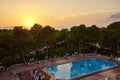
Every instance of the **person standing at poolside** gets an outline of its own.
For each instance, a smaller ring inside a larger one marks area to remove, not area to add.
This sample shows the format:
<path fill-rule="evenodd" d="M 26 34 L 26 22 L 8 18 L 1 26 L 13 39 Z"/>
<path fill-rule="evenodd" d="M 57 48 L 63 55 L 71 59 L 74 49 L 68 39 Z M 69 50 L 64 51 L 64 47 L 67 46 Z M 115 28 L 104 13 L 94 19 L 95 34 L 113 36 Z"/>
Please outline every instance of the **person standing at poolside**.
<path fill-rule="evenodd" d="M 110 74 L 109 77 L 106 76 L 105 80 L 110 80 Z"/>

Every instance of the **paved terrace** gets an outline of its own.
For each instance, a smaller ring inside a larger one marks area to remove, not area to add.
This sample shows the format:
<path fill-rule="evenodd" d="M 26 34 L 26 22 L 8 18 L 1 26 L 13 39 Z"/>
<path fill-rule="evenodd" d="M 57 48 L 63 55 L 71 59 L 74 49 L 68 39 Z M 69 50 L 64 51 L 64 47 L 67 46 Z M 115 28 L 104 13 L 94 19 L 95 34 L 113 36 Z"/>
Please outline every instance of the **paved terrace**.
<path fill-rule="evenodd" d="M 34 69 L 35 70 L 39 72 L 40 74 L 41 72 L 43 76 L 44 74 L 44 78 L 41 80 L 57 80 L 59 79 L 54 79 L 44 72 L 43 69 L 46 66 L 58 64 L 69 62 L 76 60 L 79 60 L 87 58 L 101 58 L 106 60 L 110 60 L 111 59 L 107 56 L 99 55 L 100 54 L 95 55 L 91 53 L 91 54 L 80 55 L 76 55 L 65 57 L 56 58 L 47 60 L 43 60 L 39 62 L 41 63 L 37 64 L 33 64 L 25 65 L 14 66 L 8 69 L 10 70 L 6 72 L 0 74 L 0 80 L 36 80 L 32 77 L 31 76 L 30 71 Z M 118 65 L 112 68 L 107 69 L 100 71 L 98 71 L 94 73 L 86 75 L 72 79 L 70 80 L 108 80 L 105 78 L 110 78 L 110 80 L 117 80 L 114 78 L 119 77 L 120 79 L 120 62 L 116 61 L 115 61 L 117 64 Z M 17 75 L 16 77 L 16 73 L 22 73 L 22 75 L 18 77 Z"/>

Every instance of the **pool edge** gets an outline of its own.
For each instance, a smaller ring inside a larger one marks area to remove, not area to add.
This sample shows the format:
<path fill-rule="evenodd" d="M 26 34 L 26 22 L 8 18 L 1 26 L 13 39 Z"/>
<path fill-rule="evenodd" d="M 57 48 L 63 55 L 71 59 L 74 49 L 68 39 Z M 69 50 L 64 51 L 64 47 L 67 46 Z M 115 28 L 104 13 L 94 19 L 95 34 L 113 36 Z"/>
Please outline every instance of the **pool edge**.
<path fill-rule="evenodd" d="M 111 61 L 110 60 L 98 57 L 87 57 L 87 58 L 75 60 L 61 63 L 50 65 L 47 66 L 42 69 L 43 72 L 46 72 L 44 73 L 50 76 L 50 77 L 56 80 L 64 80 L 62 79 L 60 79 L 55 77 L 45 70 L 46 67 L 50 66 L 63 64 L 75 61 L 87 59 L 92 58 L 97 58 L 105 60 L 109 62 L 111 62 L 115 64 L 114 66 L 104 69 L 93 72 L 80 76 L 77 76 L 69 79 L 63 79 L 65 80 L 71 80 L 82 79 L 87 77 L 92 76 L 96 74 L 98 74 L 102 72 L 111 70 L 116 68 L 119 67 L 119 64 L 115 62 Z"/>

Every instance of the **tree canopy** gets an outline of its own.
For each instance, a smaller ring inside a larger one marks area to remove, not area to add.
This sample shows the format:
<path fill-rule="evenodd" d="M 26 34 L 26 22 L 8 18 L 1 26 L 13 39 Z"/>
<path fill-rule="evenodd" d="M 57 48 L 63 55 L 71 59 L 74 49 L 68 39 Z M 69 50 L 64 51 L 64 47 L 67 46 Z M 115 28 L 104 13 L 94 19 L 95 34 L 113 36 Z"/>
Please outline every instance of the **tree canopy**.
<path fill-rule="evenodd" d="M 44 27 L 42 25 L 38 24 L 33 25 L 33 27 L 29 30 L 25 29 L 24 30 L 22 26 L 15 26 L 14 29 L 1 29 L 0 32 L 0 62 L 2 62 L 4 66 L 5 65 L 10 66 L 10 65 L 15 64 L 21 62 L 27 62 L 31 56 L 30 52 L 31 53 L 32 52 L 36 53 L 31 57 L 37 58 L 34 56 L 40 56 L 36 59 L 45 59 L 46 55 L 53 57 L 54 55 L 59 56 L 65 55 L 66 52 L 71 54 L 76 51 L 79 53 L 84 53 L 91 52 L 96 49 L 91 48 L 95 46 L 97 50 L 104 49 L 114 50 L 116 51 L 120 49 L 120 21 L 118 22 L 116 22 L 112 23 L 104 28 L 100 28 L 95 25 L 89 26 L 84 25 L 86 24 L 82 24 L 78 26 L 74 26 L 70 28 L 70 30 L 67 29 L 57 30 L 49 25 Z M 117 54 L 120 56 L 120 53 Z M 99 44 L 99 48 L 98 46 Z"/>

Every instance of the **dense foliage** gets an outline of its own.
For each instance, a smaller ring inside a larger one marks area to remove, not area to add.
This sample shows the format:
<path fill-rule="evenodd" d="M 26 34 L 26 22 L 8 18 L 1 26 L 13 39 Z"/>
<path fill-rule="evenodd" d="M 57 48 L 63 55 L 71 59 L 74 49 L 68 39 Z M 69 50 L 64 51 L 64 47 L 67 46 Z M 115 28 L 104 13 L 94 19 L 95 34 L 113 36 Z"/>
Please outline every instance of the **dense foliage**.
<path fill-rule="evenodd" d="M 13 64 L 24 62 L 25 63 L 29 61 L 33 58 L 37 60 L 39 60 L 47 58 L 51 58 L 60 56 L 64 56 L 66 53 L 70 55 L 74 53 L 74 52 L 83 53 L 97 52 L 98 53 L 108 55 L 113 54 L 117 56 L 120 56 L 120 22 L 115 22 L 105 27 L 107 28 L 100 28 L 95 25 L 93 25 L 89 27 L 87 27 L 83 24 L 82 24 L 79 26 L 74 26 L 70 28 L 70 30 L 67 29 L 57 30 L 50 26 L 41 27 L 43 26 L 36 24 L 29 30 L 21 28 L 23 27 L 21 26 L 15 26 L 14 29 L 1 29 L 0 32 L 0 62 L 5 66 L 9 66 Z"/>

